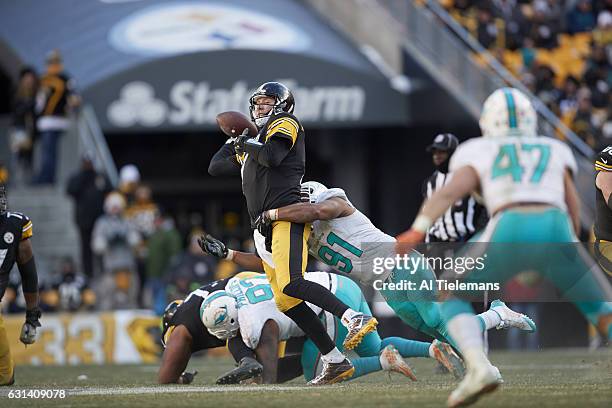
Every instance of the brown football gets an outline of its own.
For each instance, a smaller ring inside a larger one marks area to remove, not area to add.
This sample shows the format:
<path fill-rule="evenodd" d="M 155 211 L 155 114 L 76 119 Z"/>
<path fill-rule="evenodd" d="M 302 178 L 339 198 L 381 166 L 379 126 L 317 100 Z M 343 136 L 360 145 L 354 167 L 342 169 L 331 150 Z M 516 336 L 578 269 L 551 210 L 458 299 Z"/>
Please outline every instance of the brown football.
<path fill-rule="evenodd" d="M 256 127 L 246 115 L 236 111 L 227 111 L 217 115 L 216 120 L 221 130 L 228 136 L 239 136 L 245 129 L 249 129 L 248 135 L 252 137 L 256 136 L 258 132 Z"/>

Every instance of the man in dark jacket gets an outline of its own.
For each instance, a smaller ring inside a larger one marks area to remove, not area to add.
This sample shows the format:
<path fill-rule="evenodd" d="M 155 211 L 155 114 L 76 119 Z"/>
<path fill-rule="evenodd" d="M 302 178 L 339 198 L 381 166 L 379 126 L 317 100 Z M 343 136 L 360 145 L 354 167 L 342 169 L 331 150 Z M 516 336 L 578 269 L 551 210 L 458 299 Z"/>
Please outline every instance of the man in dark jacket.
<path fill-rule="evenodd" d="M 75 220 L 79 230 L 81 242 L 81 259 L 84 272 L 90 279 L 93 275 L 93 266 L 91 244 L 91 236 L 96 219 L 103 213 L 103 204 L 106 194 L 113 190 L 109 181 L 104 175 L 97 173 L 89 156 L 85 155 L 82 159 L 81 169 L 68 180 L 67 193 L 72 196 L 75 202 Z"/>

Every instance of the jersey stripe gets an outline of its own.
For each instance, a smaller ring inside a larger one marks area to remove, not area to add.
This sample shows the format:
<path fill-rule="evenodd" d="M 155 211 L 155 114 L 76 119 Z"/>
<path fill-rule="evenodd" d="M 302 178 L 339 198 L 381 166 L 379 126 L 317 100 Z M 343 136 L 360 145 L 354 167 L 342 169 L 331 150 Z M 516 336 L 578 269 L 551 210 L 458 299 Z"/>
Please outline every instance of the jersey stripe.
<path fill-rule="evenodd" d="M 508 107 L 509 123 L 509 127 L 512 128 L 518 128 L 517 119 L 515 101 L 510 89 L 505 89 L 504 92 L 506 99 Z"/>
<path fill-rule="evenodd" d="M 598 170 L 608 171 L 612 171 L 612 166 L 610 165 L 608 165 L 598 160 L 595 163 L 595 169 Z"/>

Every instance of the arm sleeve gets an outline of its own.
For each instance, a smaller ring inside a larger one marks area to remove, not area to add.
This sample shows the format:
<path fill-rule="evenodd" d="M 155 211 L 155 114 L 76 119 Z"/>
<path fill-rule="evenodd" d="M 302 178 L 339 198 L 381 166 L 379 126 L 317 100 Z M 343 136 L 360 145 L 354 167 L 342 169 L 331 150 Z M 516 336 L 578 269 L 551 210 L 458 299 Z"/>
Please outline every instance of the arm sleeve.
<path fill-rule="evenodd" d="M 237 160 L 233 144 L 227 141 L 211 159 L 208 169 L 208 172 L 211 176 L 240 175 L 240 165 Z"/>
<path fill-rule="evenodd" d="M 33 255 L 31 259 L 24 264 L 17 264 L 19 272 L 21 277 L 23 292 L 26 293 L 34 293 L 38 292 L 38 280 L 34 258 Z"/>
<path fill-rule="evenodd" d="M 245 144 L 245 151 L 251 155 L 258 163 L 266 167 L 277 167 L 287 155 L 292 147 L 292 141 L 284 137 L 282 138 L 274 137 L 264 144 L 260 143 L 253 139 L 248 140 Z"/>

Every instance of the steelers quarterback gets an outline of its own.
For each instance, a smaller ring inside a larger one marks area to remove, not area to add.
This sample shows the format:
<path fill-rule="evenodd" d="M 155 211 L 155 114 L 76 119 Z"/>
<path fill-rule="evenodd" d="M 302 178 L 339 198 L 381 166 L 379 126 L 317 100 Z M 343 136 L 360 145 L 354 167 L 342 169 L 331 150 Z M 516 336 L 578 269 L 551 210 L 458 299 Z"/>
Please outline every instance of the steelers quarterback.
<path fill-rule="evenodd" d="M 36 328 L 41 326 L 40 322 L 41 312 L 38 306 L 39 299 L 38 280 L 31 243 L 29 239 L 32 235 L 32 223 L 29 218 L 20 213 L 8 211 L 5 186 L 0 186 L 0 301 L 4 295 L 9 279 L 10 272 L 16 261 L 21 276 L 22 286 L 26 304 L 26 318 L 21 330 L 20 341 L 26 345 L 35 343 Z M 14 364 L 9 347 L 8 338 L 2 317 L 0 314 L 0 385 L 11 385 L 15 382 L 14 369 Z"/>

